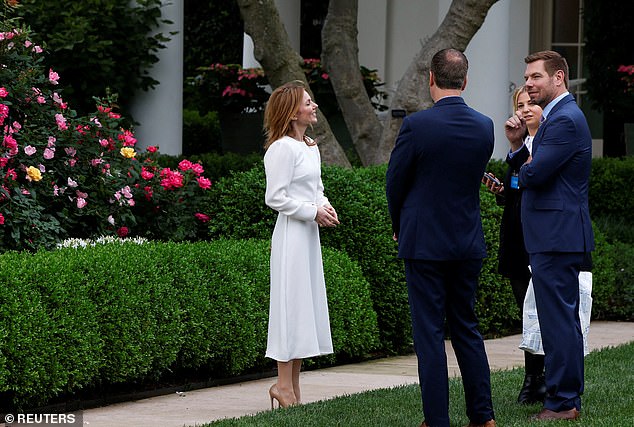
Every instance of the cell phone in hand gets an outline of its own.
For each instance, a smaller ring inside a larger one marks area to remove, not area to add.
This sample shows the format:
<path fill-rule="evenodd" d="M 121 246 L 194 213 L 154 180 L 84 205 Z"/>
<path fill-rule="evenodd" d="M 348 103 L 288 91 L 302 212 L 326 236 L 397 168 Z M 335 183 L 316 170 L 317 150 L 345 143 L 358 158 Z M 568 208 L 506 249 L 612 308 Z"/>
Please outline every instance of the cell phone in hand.
<path fill-rule="evenodd" d="M 488 180 L 489 180 L 493 182 L 497 185 L 502 185 L 502 184 L 497 178 L 490 174 L 486 172 L 485 172 L 483 176 Z"/>

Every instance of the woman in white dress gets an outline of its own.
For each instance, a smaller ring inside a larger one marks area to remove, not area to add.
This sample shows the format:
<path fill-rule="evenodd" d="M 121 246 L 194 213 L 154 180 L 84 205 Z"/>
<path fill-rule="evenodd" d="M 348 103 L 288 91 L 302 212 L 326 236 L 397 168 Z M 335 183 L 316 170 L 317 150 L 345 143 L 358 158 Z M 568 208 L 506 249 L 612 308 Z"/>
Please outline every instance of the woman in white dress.
<path fill-rule="evenodd" d="M 305 134 L 306 129 L 317 122 L 317 105 L 306 91 L 301 80 L 285 84 L 273 91 L 267 104 L 264 115 L 264 128 L 267 136 L 264 160 L 266 175 L 266 205 L 279 212 L 272 238 L 270 264 L 270 306 L 266 357 L 277 360 L 278 376 L 277 382 L 269 390 L 272 408 L 274 399 L 283 407 L 299 403 L 301 398 L 299 378 L 303 358 L 333 353 L 319 236 L 319 226 L 332 227 L 339 224 L 337 213 L 323 193 L 320 156 L 316 143 Z"/>

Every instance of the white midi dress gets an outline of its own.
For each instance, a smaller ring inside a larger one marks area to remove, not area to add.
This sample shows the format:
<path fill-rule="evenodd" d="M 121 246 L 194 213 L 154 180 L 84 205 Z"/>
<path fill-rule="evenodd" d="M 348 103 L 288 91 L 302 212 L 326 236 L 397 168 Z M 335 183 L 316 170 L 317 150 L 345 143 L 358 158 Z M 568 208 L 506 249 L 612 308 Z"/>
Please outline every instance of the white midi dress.
<path fill-rule="evenodd" d="M 316 145 L 309 146 L 304 142 L 286 136 L 274 142 L 268 149 L 264 157 L 266 176 L 266 188 L 265 201 L 268 206 L 277 211 L 278 215 L 271 242 L 270 271 L 270 305 L 266 357 L 282 362 L 333 353 L 318 225 L 315 219 L 318 206 L 328 205 L 328 201 L 323 192 L 319 151 Z"/>

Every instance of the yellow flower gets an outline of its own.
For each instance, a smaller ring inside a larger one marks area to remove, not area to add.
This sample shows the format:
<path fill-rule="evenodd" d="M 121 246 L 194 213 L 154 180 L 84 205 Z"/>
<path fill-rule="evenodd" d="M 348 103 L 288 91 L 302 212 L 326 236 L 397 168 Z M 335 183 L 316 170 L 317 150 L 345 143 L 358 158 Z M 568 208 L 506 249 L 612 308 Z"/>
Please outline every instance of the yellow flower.
<path fill-rule="evenodd" d="M 43 178 L 39 169 L 32 166 L 29 166 L 26 170 L 28 178 L 33 181 L 39 181 Z"/>
<path fill-rule="evenodd" d="M 128 159 L 131 158 L 135 157 L 136 153 L 134 149 L 130 147 L 122 147 L 120 151 L 121 155 Z"/>

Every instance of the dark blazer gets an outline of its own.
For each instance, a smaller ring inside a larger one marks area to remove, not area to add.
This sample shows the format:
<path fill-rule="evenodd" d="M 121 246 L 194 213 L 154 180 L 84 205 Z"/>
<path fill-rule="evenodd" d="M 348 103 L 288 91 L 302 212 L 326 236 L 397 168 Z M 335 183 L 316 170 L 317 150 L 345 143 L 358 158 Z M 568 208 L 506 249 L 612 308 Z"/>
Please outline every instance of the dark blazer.
<path fill-rule="evenodd" d="M 591 135 L 585 117 L 570 94 L 556 104 L 540 127 L 533 141 L 533 158 L 531 163 L 521 166 L 519 174 L 519 181 L 522 188 L 522 220 L 525 244 L 528 253 L 549 252 L 591 252 L 594 248 L 594 241 L 588 203 L 588 186 L 591 167 L 592 147 Z"/>
<path fill-rule="evenodd" d="M 514 157 L 507 156 L 506 162 L 509 166 L 507 170 L 504 182 L 504 192 L 500 195 L 496 195 L 496 200 L 498 204 L 504 206 L 500 228 L 500 243 L 498 255 L 498 272 L 505 277 L 516 280 L 521 280 L 527 283 L 530 278 L 529 261 L 529 257 L 526 251 L 524 241 L 521 218 L 521 207 L 522 189 L 511 188 L 511 179 L 514 174 L 518 174 L 522 164 L 517 162 Z M 523 150 L 528 150 L 524 145 Z"/>
<path fill-rule="evenodd" d="M 441 98 L 432 108 L 412 114 L 404 119 L 389 162 L 386 178 L 386 192 L 393 230 L 398 236 L 399 258 L 427 260 L 454 260 L 482 258 L 487 255 L 481 221 L 479 191 L 484 170 L 492 154 L 494 145 L 493 120 L 467 106 L 460 96 Z"/>

